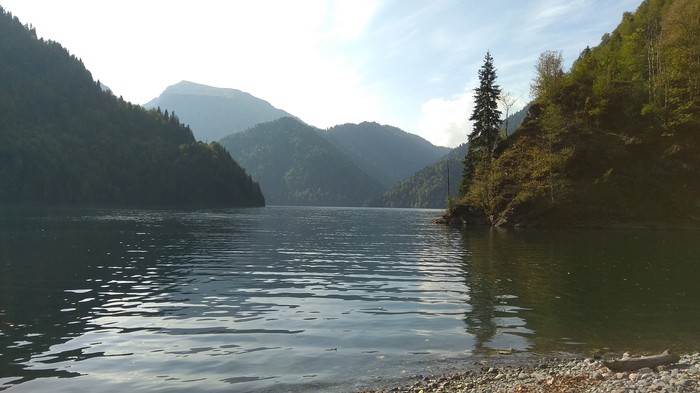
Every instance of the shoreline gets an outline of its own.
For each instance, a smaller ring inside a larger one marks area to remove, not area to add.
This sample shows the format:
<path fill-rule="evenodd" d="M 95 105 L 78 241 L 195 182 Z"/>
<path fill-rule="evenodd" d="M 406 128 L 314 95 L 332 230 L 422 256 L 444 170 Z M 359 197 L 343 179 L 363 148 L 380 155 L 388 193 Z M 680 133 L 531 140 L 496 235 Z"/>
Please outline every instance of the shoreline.
<path fill-rule="evenodd" d="M 461 371 L 429 376 L 418 375 L 410 376 L 394 386 L 370 387 L 358 391 L 362 393 L 387 393 L 391 392 L 410 393 L 448 393 L 525 392 L 529 393 L 548 392 L 599 392 L 603 393 L 664 392 L 700 392 L 700 352 L 680 354 L 680 360 L 672 364 L 630 371 L 616 372 L 609 369 L 603 364 L 603 359 L 593 358 L 584 358 L 574 355 L 533 355 L 521 357 L 500 356 L 486 357 L 472 364 L 465 364 Z M 606 356 L 606 360 L 613 360 L 613 356 Z M 630 356 L 626 353 L 623 358 Z"/>

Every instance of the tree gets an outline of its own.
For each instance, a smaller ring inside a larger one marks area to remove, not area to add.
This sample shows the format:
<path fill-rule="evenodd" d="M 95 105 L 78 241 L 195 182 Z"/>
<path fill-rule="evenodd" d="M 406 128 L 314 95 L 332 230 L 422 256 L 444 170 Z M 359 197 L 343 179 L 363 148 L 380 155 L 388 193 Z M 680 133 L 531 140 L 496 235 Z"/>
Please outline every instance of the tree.
<path fill-rule="evenodd" d="M 504 125 L 505 137 L 508 138 L 509 126 L 509 114 L 510 110 L 515 104 L 518 101 L 519 97 L 514 97 L 510 92 L 506 92 L 499 98 L 499 102 L 500 102 L 505 111 L 504 121 Z"/>
<path fill-rule="evenodd" d="M 549 50 L 540 54 L 536 67 L 536 73 L 535 78 L 531 86 L 531 94 L 535 99 L 540 98 L 551 100 L 564 78 L 562 52 Z"/>
<path fill-rule="evenodd" d="M 466 195 L 474 171 L 478 164 L 484 161 L 491 161 L 498 141 L 501 122 L 501 113 L 498 108 L 498 101 L 501 93 L 500 86 L 495 84 L 496 72 L 490 52 L 487 52 L 482 66 L 478 72 L 480 84 L 475 90 L 474 99 L 474 108 L 470 119 L 473 123 L 473 130 L 468 136 L 468 151 L 464 161 L 464 167 L 460 195 Z"/>
<path fill-rule="evenodd" d="M 498 107 L 498 101 L 500 97 L 501 90 L 499 85 L 495 84 L 496 77 L 496 71 L 493 64 L 493 59 L 488 51 L 483 65 L 478 72 L 480 84 L 475 90 L 474 99 L 474 110 L 469 120 L 473 121 L 473 130 L 468 136 L 470 150 L 478 149 L 481 150 L 486 150 L 492 154 L 495 149 L 498 138 L 501 122 L 501 113 Z"/>
<path fill-rule="evenodd" d="M 669 7 L 669 12 L 663 17 L 661 44 L 661 48 L 665 65 L 661 72 L 666 91 L 664 97 L 670 119 L 669 126 L 691 129 L 696 129 L 700 124 L 698 120 L 700 109 L 700 3 L 692 0 L 679 0 L 672 3 Z"/>

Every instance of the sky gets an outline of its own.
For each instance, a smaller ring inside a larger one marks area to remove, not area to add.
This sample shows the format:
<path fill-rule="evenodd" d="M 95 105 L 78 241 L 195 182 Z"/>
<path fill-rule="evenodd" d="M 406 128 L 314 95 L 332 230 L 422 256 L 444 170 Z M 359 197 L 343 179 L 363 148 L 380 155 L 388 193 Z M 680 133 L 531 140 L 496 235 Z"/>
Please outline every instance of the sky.
<path fill-rule="evenodd" d="M 635 11 L 641 0 L 251 0 L 0 0 L 0 5 L 28 25 L 32 25 L 39 36 L 59 43 L 82 61 L 93 76 L 128 101 L 141 105 L 160 95 L 169 86 L 185 80 L 217 87 L 243 90 L 323 130 L 339 124 L 371 121 L 391 125 L 421 136 L 436 145 L 453 147 L 465 142 L 472 126 L 468 119 L 473 108 L 474 88 L 478 86 L 477 73 L 488 50 L 492 54 L 500 88 L 518 100 L 510 110 L 511 114 L 531 100 L 529 91 L 538 55 L 547 50 L 562 51 L 567 69 L 585 47 L 598 45 L 603 34 L 614 30 L 625 11 Z"/>

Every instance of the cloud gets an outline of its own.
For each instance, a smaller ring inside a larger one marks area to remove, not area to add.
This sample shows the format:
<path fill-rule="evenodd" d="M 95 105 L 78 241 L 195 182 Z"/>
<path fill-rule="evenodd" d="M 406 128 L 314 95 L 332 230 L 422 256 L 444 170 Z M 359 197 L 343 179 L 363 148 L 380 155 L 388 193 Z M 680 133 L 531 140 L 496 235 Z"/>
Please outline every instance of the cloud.
<path fill-rule="evenodd" d="M 470 115 L 473 105 L 473 101 L 472 92 L 466 91 L 461 94 L 450 99 L 436 98 L 431 99 L 425 102 L 421 106 L 421 117 L 418 123 L 418 134 L 432 143 L 436 145 L 452 147 L 456 146 L 467 141 L 467 135 L 471 130 L 471 123 L 468 119 Z"/>

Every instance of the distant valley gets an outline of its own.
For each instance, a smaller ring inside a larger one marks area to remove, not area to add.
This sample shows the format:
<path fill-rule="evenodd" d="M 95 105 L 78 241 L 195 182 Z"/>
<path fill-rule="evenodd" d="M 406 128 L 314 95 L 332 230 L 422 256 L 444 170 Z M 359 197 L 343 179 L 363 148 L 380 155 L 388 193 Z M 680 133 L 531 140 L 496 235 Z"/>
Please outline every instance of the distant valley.
<path fill-rule="evenodd" d="M 149 102 L 146 106 L 177 114 L 180 120 L 191 127 L 196 138 L 216 138 L 225 130 L 230 130 L 219 141 L 231 154 L 260 184 L 267 203 L 278 205 L 309 205 L 346 206 L 383 205 L 381 195 L 395 184 L 410 177 L 416 172 L 436 162 L 450 152 L 450 148 L 435 146 L 423 138 L 391 126 L 370 122 L 337 125 L 327 130 L 322 130 L 307 124 L 284 111 L 273 107 L 266 101 L 235 89 L 224 89 L 183 81 L 166 89 L 159 97 Z M 427 207 L 444 207 L 444 194 L 439 203 L 428 203 Z"/>

